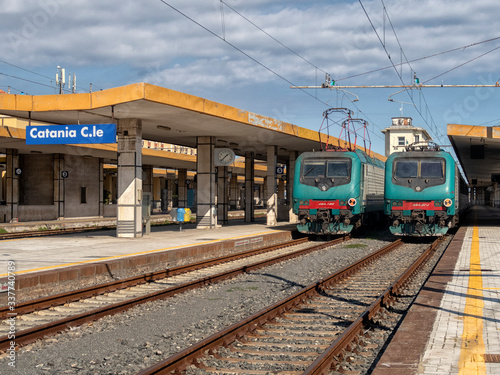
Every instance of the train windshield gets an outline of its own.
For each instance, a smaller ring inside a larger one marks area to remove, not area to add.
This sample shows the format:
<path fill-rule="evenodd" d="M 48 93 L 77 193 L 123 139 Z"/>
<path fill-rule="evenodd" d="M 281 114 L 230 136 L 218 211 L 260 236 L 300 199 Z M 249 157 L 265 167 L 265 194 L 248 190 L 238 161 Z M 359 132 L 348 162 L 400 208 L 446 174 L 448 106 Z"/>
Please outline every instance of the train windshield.
<path fill-rule="evenodd" d="M 308 161 L 303 163 L 303 172 L 302 176 L 305 177 L 325 177 L 325 162 L 323 161 Z"/>
<path fill-rule="evenodd" d="M 327 177 L 331 178 L 332 177 L 348 177 L 349 175 L 349 167 L 350 163 L 347 161 L 328 161 L 327 164 Z"/>
<path fill-rule="evenodd" d="M 351 166 L 352 162 L 350 158 L 318 158 L 316 159 L 304 159 L 303 163 L 302 163 L 300 179 L 303 184 L 314 186 L 327 183 L 329 187 L 337 186 L 346 184 L 350 182 Z"/>
<path fill-rule="evenodd" d="M 439 160 L 435 160 L 427 161 L 422 160 L 421 163 L 421 177 L 424 178 L 443 178 L 444 176 L 444 167 L 443 162 Z"/>
<path fill-rule="evenodd" d="M 415 188 L 418 186 L 421 189 L 427 187 L 436 186 L 444 183 L 446 179 L 445 176 L 445 158 L 411 158 L 403 157 L 394 160 L 393 179 L 395 184 Z"/>
<path fill-rule="evenodd" d="M 402 178 L 416 178 L 418 174 L 418 161 L 409 161 L 405 160 L 403 161 L 397 161 L 395 164 L 395 174 L 394 172 L 395 177 Z"/>

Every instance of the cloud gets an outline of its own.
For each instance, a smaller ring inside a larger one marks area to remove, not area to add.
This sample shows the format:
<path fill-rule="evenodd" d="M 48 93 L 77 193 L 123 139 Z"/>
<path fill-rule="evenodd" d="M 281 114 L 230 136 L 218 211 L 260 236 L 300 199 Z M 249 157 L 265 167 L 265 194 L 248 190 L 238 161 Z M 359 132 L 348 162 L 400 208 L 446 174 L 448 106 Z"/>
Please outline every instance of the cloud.
<path fill-rule="evenodd" d="M 304 56 L 309 62 L 305 61 L 272 39 L 226 6 L 221 16 L 220 1 L 173 1 L 167 2 L 194 21 L 189 20 L 160 1 L 137 2 L 48 0 L 43 2 L 34 1 L 12 2 L 2 12 L 9 30 L 0 43 L 4 58 L 34 67 L 49 64 L 68 64 L 73 66 L 127 64 L 140 70 L 144 66 L 158 65 L 175 75 L 184 70 L 188 75 L 184 82 L 190 82 L 193 70 L 199 68 L 204 76 L 214 71 L 217 76 L 207 82 L 223 80 L 217 75 L 224 74 L 224 80 L 241 81 L 241 67 L 251 70 L 244 77 L 257 83 L 265 79 L 272 81 L 277 79 L 249 59 L 245 53 L 277 73 L 294 81 L 309 79 L 317 74 L 316 66 L 338 78 L 388 65 L 389 60 L 365 15 L 357 3 L 316 1 L 308 3 L 307 7 L 300 1 L 259 1 L 250 3 L 236 0 L 226 2 L 299 55 Z M 490 31 L 499 23 L 491 15 L 500 8 L 492 1 L 467 2 L 463 1 L 421 1 L 407 0 L 385 2 L 400 41 L 408 58 L 416 58 L 490 37 Z M 401 52 L 387 21 L 384 31 L 380 2 L 366 0 L 365 6 L 379 35 L 383 37 L 393 62 L 399 63 Z M 422 67 L 433 70 L 429 75 L 436 74 L 439 64 L 422 63 Z M 495 63 L 493 59 L 484 59 L 483 67 L 490 68 Z M 186 61 L 187 65 L 182 69 L 176 64 Z M 489 28 L 483 27 L 488 20 Z M 208 31 L 195 23 L 205 26 Z"/>
<path fill-rule="evenodd" d="M 272 116 L 279 112 L 283 120 L 310 121 L 300 116 L 315 111 L 320 115 L 335 93 L 328 90 L 317 91 L 308 98 L 302 93 L 289 89 L 290 82 L 297 85 L 317 85 L 323 83 L 325 71 L 346 85 L 401 84 L 398 73 L 406 83 L 411 83 L 414 69 L 423 82 L 445 72 L 450 72 L 428 83 L 474 83 L 481 77 L 488 77 L 497 71 L 498 51 L 487 54 L 460 68 L 454 68 L 495 48 L 499 42 L 488 43 L 399 66 L 406 59 L 413 60 L 498 36 L 500 4 L 495 0 L 466 1 L 462 0 L 385 0 L 384 4 L 397 35 L 396 39 L 388 19 L 383 17 L 382 3 L 377 0 L 366 0 L 362 2 L 371 20 L 371 25 L 358 1 L 251 0 L 225 0 L 222 9 L 220 0 L 165 0 L 171 7 L 158 0 L 139 1 L 107 0 L 26 0 L 5 2 L 0 12 L 3 32 L 0 37 L 1 59 L 30 70 L 54 70 L 59 65 L 77 73 L 82 90 L 88 90 L 88 81 L 101 88 L 105 88 L 143 81 L 209 98 Z M 372 104 L 373 98 L 383 100 L 392 92 L 373 95 L 365 91 L 356 93 L 361 97 L 360 108 L 365 114 L 386 112 L 385 117 L 390 117 L 395 108 Z M 235 9 L 286 46 L 281 45 L 229 8 Z M 304 101 L 311 103 L 308 110 L 303 109 Z M 395 63 L 396 68 L 379 70 Z M 6 66 L 0 64 L 0 72 L 5 72 Z M 301 108 L 301 112 L 294 113 L 294 108 Z"/>

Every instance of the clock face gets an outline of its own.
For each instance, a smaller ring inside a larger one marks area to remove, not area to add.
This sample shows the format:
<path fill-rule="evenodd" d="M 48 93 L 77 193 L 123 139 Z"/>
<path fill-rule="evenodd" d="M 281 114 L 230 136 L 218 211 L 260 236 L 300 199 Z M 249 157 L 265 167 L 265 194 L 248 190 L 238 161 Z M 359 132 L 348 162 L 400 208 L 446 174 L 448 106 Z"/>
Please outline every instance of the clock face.
<path fill-rule="evenodd" d="M 230 165 L 234 162 L 235 156 L 234 151 L 228 148 L 221 148 L 219 149 L 215 149 L 216 155 L 215 159 L 216 165 L 218 165 L 225 166 Z"/>

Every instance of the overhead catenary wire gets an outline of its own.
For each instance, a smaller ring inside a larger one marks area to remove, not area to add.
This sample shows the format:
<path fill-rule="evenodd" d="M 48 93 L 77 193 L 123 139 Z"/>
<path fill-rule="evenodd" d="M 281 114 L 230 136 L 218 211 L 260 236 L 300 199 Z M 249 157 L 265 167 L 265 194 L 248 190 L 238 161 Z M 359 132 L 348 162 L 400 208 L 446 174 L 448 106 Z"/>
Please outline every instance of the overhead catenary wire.
<path fill-rule="evenodd" d="M 0 75 L 16 79 L 28 82 L 39 85 L 51 88 L 53 88 L 55 87 L 35 81 L 20 77 L 0 72 Z"/>
<path fill-rule="evenodd" d="M 405 85 L 402 75 L 399 73 L 397 68 L 391 58 L 391 56 L 385 44 L 382 40 L 373 23 L 361 0 L 358 0 L 369 22 L 385 52 L 388 58 L 391 63 L 393 68 L 397 75 L 403 85 Z M 408 96 L 415 107 L 415 109 L 429 128 L 433 128 L 428 122 L 421 112 L 416 104 L 412 95 L 406 89 Z M 437 127 L 434 122 L 431 114 L 431 119 L 433 124 L 435 129 L 439 132 Z M 442 138 L 442 134 L 436 138 Z M 436 132 L 435 135 L 439 135 Z M 386 13 L 389 19 L 387 12 Z M 425 104 L 426 102 L 424 97 Z M 385 9 L 385 4 L 384 7 Z M 429 113 L 430 115 L 430 110 Z"/>
<path fill-rule="evenodd" d="M 2 63 L 24 71 L 41 77 L 47 79 L 51 82 L 53 81 L 53 78 L 43 74 L 27 69 L 15 64 L 10 63 L 4 60 L 0 59 L 0 63 Z M 1 74 L 13 78 L 22 80 L 39 85 L 54 88 L 54 87 L 46 84 L 34 81 L 24 78 L 6 74 L 7 73 L 0 73 Z M 63 91 L 70 93 L 73 91 L 70 89 L 63 89 Z M 77 85 L 76 88 L 81 87 L 81 85 Z"/>
<path fill-rule="evenodd" d="M 442 73 L 423 82 L 424 83 L 431 81 L 454 70 L 459 68 L 478 59 L 498 49 L 500 49 L 500 46 L 498 46 L 480 55 L 468 60 L 463 63 L 456 66 L 450 69 L 449 69 Z"/>
<path fill-rule="evenodd" d="M 327 72 L 296 52 L 290 48 L 273 36 L 242 14 L 234 8 L 222 0 L 220 1 L 224 4 L 234 12 L 251 24 L 273 40 L 292 53 L 304 61 L 312 66 L 318 71 L 318 70 L 326 74 Z M 363 113 L 366 118 L 370 121 L 371 124 L 376 127 L 380 130 L 382 130 L 382 128 L 376 124 L 364 114 L 357 105 L 348 99 L 352 105 L 357 109 L 358 113 Z M 376 137 L 382 140 L 386 140 L 380 135 L 372 130 L 372 134 Z M 344 92 L 343 96 L 347 98 Z"/>
<path fill-rule="evenodd" d="M 173 10 L 197 25 L 214 36 L 239 52 L 259 65 L 271 73 L 275 75 L 284 81 L 294 86 L 296 86 L 292 82 L 269 67 L 241 49 L 235 45 L 203 25 L 194 19 L 173 6 L 164 0 L 159 0 L 164 4 L 169 7 Z M 313 95 L 304 90 L 301 90 L 302 92 L 323 104 L 328 105 L 324 102 Z"/>
<path fill-rule="evenodd" d="M 449 53 L 467 49 L 468 48 L 495 41 L 500 39 L 500 37 L 496 37 L 490 39 L 455 48 L 448 50 L 443 51 L 422 57 L 411 60 L 408 62 L 412 63 L 439 56 Z M 353 75 L 336 79 L 336 82 L 349 79 L 354 78 L 365 75 L 393 68 L 393 65 L 380 68 L 371 70 L 366 72 Z M 407 63 L 397 63 L 396 67 Z"/>
<path fill-rule="evenodd" d="M 34 71 L 30 70 L 14 64 L 8 62 L 4 60 L 0 59 L 0 62 L 7 65 L 11 66 L 29 73 L 40 76 L 41 77 L 49 79 L 49 80 L 52 79 L 52 78 Z"/>
<path fill-rule="evenodd" d="M 292 82 L 264 64 L 259 61 L 255 58 L 247 53 L 228 41 L 225 36 L 225 34 L 223 38 L 217 34 L 175 7 L 170 4 L 164 0 L 159 0 L 164 4 L 184 17 L 197 25 L 217 38 L 230 46 L 262 67 L 286 82 L 293 86 L 297 86 Z M 293 53 L 297 54 L 259 27 L 231 7 L 221 0 L 224 4 L 241 16 L 243 17 L 249 22 L 277 42 L 282 45 Z M 319 99 L 313 95 L 302 89 L 299 89 L 304 93 L 328 107 L 327 103 Z M 319 70 L 326 72 L 322 69 L 317 67 L 306 59 L 305 60 Z M 379 136 L 377 133 L 373 132 L 373 134 L 383 140 L 383 137 Z M 359 112 L 362 112 L 357 106 L 353 104 L 354 108 L 355 106 Z M 304 58 L 299 55 L 300 58 L 304 59 Z M 370 119 L 367 120 L 371 121 Z"/>
<path fill-rule="evenodd" d="M 385 5 L 384 0 L 380 0 L 383 6 L 384 12 L 386 15 L 390 25 L 399 47 L 401 52 L 404 57 L 406 62 L 409 67 L 411 72 L 415 71 L 411 65 L 404 51 L 390 17 L 388 13 Z M 424 100 L 425 106 L 430 116 L 431 122 L 432 123 L 430 131 L 432 128 L 432 124 L 436 130 L 436 134 L 438 139 L 442 139 L 443 135 L 442 133 L 435 124 L 435 122 L 433 118 L 422 90 L 419 91 L 420 98 Z M 413 99 L 413 96 L 408 91 L 408 94 L 417 111 L 427 124 L 429 125 L 420 111 L 419 111 L 417 106 Z"/>
<path fill-rule="evenodd" d="M 323 73 L 327 73 L 326 71 L 317 66 L 313 63 L 295 51 L 290 48 L 273 36 L 249 19 L 239 12 L 234 8 L 222 0 L 220 1 L 234 12 L 251 24 L 269 37 L 286 49 L 298 57 L 318 70 L 322 71 Z"/>
<path fill-rule="evenodd" d="M 258 29 L 273 40 L 292 53 L 304 61 L 312 66 L 318 71 L 318 70 L 326 74 L 328 73 L 316 65 L 290 48 L 273 36 L 242 14 L 233 7 L 228 4 L 225 1 L 221 0 L 219 1 L 224 4 L 234 12 L 252 25 Z M 353 106 L 357 109 L 359 113 L 363 113 L 357 105 L 350 101 Z M 372 131 L 373 135 L 383 140 L 385 139 L 377 133 Z M 367 118 L 370 122 L 380 130 L 382 130 L 382 128 L 378 126 L 372 121 L 368 118 Z M 344 92 L 343 96 L 347 98 Z M 223 26 L 224 31 L 226 26 Z M 367 116 L 364 114 L 365 118 Z"/>

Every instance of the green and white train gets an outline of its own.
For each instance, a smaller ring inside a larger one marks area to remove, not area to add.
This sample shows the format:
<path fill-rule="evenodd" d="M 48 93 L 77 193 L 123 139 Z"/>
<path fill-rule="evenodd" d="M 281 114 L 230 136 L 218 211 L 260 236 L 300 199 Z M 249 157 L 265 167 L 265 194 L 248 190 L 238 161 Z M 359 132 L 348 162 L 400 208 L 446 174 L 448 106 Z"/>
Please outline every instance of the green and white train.
<path fill-rule="evenodd" d="M 355 151 L 330 151 L 308 152 L 302 153 L 297 159 L 293 187 L 293 211 L 298 217 L 299 222 L 297 226 L 298 231 L 302 233 L 325 235 L 350 233 L 354 229 L 371 220 L 381 220 L 383 215 L 384 171 L 384 162 L 369 156 L 361 150 Z"/>
<path fill-rule="evenodd" d="M 453 158 L 449 153 L 442 150 L 437 146 L 424 145 L 420 147 L 414 147 L 405 152 L 397 152 L 390 155 L 386 161 L 385 170 L 384 214 L 389 217 L 389 229 L 394 235 L 415 236 L 440 236 L 446 234 L 449 229 L 458 225 L 460 213 L 469 206 L 468 187 L 463 179 Z"/>

